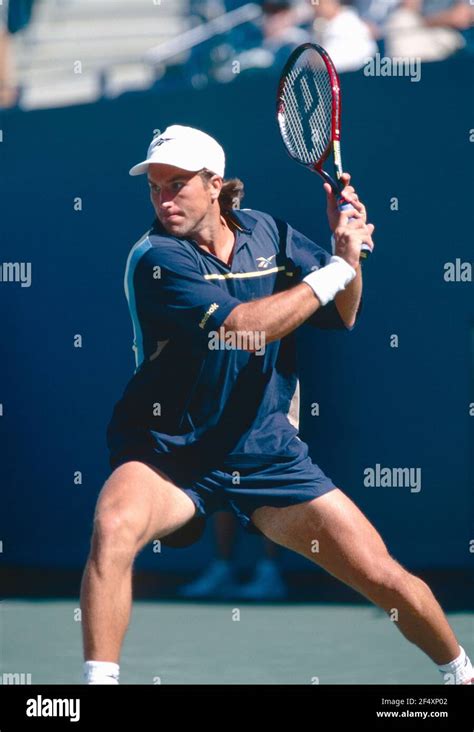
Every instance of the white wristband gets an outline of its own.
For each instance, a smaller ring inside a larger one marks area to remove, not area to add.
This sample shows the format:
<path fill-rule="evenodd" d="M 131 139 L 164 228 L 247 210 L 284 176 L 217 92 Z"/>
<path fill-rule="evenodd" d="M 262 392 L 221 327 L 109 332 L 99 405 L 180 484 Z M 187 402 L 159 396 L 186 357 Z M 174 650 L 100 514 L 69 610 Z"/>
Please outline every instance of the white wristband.
<path fill-rule="evenodd" d="M 344 289 L 352 280 L 356 275 L 356 270 L 343 259 L 339 256 L 335 255 L 330 258 L 329 264 L 316 271 L 311 273 L 303 278 L 302 282 L 306 282 L 310 286 L 322 305 L 323 306 L 333 299 L 338 292 Z"/>

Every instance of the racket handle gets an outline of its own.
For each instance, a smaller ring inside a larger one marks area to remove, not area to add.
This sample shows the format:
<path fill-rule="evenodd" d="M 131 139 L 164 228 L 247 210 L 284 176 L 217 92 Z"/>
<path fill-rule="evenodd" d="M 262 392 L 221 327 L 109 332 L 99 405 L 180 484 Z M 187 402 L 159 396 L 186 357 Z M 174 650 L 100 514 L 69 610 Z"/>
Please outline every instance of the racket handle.
<path fill-rule="evenodd" d="M 348 212 L 355 209 L 352 205 L 343 199 L 341 197 L 338 202 L 338 210 L 344 212 Z M 363 243 L 361 246 L 360 259 L 366 259 L 371 255 L 371 250 L 368 245 Z"/>

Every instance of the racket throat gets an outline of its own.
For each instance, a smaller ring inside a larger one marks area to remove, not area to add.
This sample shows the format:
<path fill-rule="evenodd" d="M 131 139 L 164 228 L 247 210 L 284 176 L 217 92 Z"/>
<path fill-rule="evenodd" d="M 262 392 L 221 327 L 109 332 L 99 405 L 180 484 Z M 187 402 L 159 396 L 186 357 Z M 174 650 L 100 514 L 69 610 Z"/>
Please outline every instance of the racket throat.
<path fill-rule="evenodd" d="M 333 177 L 324 170 L 318 164 L 314 164 L 309 166 L 312 172 L 319 174 L 323 179 L 326 182 L 330 185 L 333 192 L 335 196 L 340 197 L 342 186 L 332 178 Z"/>

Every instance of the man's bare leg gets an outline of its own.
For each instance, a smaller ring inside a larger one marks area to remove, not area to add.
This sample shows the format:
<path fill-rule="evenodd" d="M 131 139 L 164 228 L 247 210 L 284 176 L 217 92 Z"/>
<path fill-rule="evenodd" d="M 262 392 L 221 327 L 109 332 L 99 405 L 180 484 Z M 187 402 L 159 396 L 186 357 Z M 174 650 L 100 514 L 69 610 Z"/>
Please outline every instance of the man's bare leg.
<path fill-rule="evenodd" d="M 252 513 L 252 521 L 264 534 L 275 542 L 300 554 L 321 566 L 334 576 L 362 594 L 395 618 L 395 624 L 407 639 L 418 646 L 439 666 L 449 663 L 460 654 L 460 646 L 440 606 L 427 584 L 421 579 L 411 574 L 390 556 L 379 534 L 353 502 L 338 488 L 310 501 L 284 508 L 262 507 Z"/>
<path fill-rule="evenodd" d="M 81 583 L 81 602 L 84 661 L 94 660 L 118 663 L 125 634 L 130 620 L 132 599 L 132 567 L 134 559 L 138 552 L 155 538 L 163 537 L 187 523 L 195 514 L 195 505 L 189 497 L 163 474 L 141 462 L 133 461 L 119 466 L 106 481 L 98 498 L 95 514 L 91 548 Z"/>

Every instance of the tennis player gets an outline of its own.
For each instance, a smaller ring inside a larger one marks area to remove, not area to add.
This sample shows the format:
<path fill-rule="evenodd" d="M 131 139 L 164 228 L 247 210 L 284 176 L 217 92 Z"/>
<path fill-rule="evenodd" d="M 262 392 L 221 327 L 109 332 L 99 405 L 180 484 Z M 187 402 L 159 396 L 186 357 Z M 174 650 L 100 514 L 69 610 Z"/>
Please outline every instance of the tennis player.
<path fill-rule="evenodd" d="M 325 185 L 329 223 L 333 232 L 332 255 L 281 220 L 259 211 L 237 209 L 243 188 L 239 180 L 224 181 L 225 154 L 218 142 L 200 130 L 174 124 L 152 140 L 146 160 L 131 168 L 130 175 L 147 174 L 156 221 L 131 250 L 126 266 L 125 289 L 133 325 L 136 371 L 114 409 L 107 433 L 112 472 L 98 496 L 90 553 L 82 580 L 81 595 L 85 682 L 89 684 L 118 684 L 121 648 L 131 615 L 133 562 L 137 554 L 154 539 L 172 547 L 189 546 L 201 537 L 207 517 L 218 510 L 231 510 L 248 532 L 259 533 L 315 562 L 388 613 L 398 609 L 397 628 L 432 659 L 443 674 L 445 683 L 472 683 L 473 669 L 429 587 L 392 558 L 378 533 L 352 501 L 309 457 L 307 445 L 298 437 L 298 387 L 295 332 L 304 322 L 318 328 L 353 330 L 361 304 L 362 279 L 359 257 L 363 241 L 373 250 L 373 225 L 367 223 L 366 211 L 345 173 L 344 195 L 356 209 L 351 219 L 339 212 L 329 185 Z"/>

